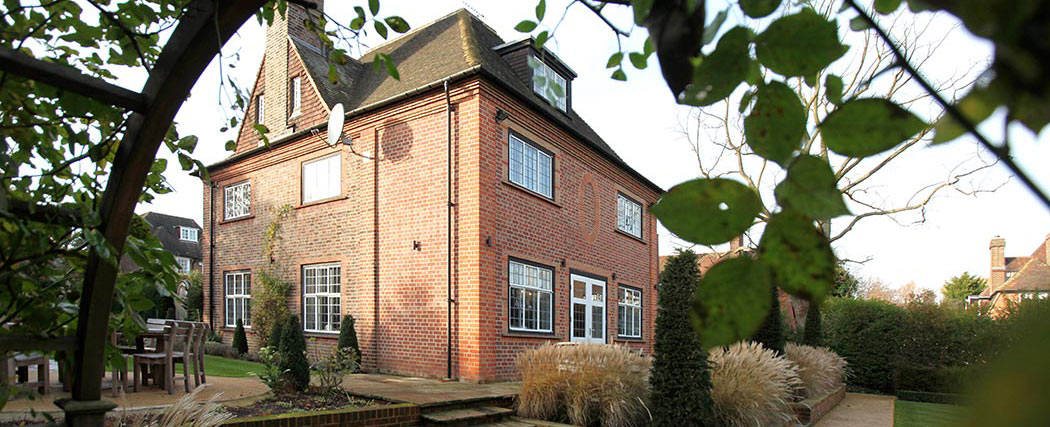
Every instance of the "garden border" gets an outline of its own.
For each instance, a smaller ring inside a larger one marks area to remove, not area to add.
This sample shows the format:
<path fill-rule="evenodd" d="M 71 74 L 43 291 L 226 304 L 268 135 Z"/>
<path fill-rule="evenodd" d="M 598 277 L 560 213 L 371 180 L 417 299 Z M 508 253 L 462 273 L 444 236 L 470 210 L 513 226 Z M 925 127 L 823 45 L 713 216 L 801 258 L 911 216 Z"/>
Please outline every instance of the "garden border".
<path fill-rule="evenodd" d="M 793 409 L 798 420 L 802 425 L 811 425 L 820 419 L 835 407 L 844 399 L 846 392 L 846 387 L 843 383 L 836 390 L 822 396 L 810 398 L 793 404 Z"/>
<path fill-rule="evenodd" d="M 351 408 L 312 412 L 298 412 L 275 415 L 241 418 L 235 418 L 222 425 L 226 427 L 296 427 L 329 426 L 415 426 L 419 424 L 421 417 L 421 411 L 419 405 L 403 403 L 359 408 Z"/>

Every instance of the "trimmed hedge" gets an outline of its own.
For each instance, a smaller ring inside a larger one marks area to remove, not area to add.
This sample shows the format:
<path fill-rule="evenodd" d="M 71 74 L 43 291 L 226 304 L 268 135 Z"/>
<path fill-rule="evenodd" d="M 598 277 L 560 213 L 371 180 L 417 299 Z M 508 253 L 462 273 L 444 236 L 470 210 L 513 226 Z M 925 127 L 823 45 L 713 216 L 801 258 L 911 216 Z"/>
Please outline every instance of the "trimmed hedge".
<path fill-rule="evenodd" d="M 927 392 L 903 390 L 896 391 L 896 397 L 901 400 L 920 402 L 947 404 L 965 404 L 965 396 L 957 393 L 943 393 Z"/>
<path fill-rule="evenodd" d="M 825 303 L 824 312 L 824 332 L 827 346 L 847 360 L 849 368 L 848 381 L 850 385 L 855 385 L 885 393 L 892 393 L 894 389 L 894 371 L 900 345 L 904 313 L 902 308 L 883 301 L 828 298 Z"/>

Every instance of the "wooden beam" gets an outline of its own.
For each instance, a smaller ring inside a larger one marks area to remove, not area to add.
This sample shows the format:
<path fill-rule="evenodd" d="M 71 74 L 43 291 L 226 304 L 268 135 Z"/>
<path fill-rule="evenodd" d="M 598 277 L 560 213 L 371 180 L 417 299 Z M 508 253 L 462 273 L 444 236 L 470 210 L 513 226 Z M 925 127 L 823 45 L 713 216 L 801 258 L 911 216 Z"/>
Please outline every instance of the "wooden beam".
<path fill-rule="evenodd" d="M 24 335 L 0 335 L 0 352 L 15 351 L 19 352 L 40 351 L 74 351 L 76 344 L 75 337 L 69 336 L 46 338 L 36 336 Z"/>
<path fill-rule="evenodd" d="M 227 40 L 262 7 L 266 0 L 193 0 L 186 7 L 186 11 L 162 51 L 142 91 L 149 104 L 145 113 L 135 113 L 130 116 L 126 132 L 117 150 L 99 206 L 101 222 L 99 229 L 118 255 L 122 253 L 135 207 L 160 144 L 173 122 L 174 117 L 199 77 Z M 92 250 L 86 265 L 82 297 L 79 309 L 76 343 L 74 381 L 71 400 L 65 406 L 67 425 L 103 425 L 105 409 L 98 410 L 92 403 L 101 400 L 101 381 L 104 371 L 104 352 L 118 266 L 105 262 Z"/>
<path fill-rule="evenodd" d="M 44 83 L 88 97 L 107 104 L 127 109 L 136 112 L 145 113 L 147 104 L 145 98 L 141 94 L 107 82 L 101 79 L 84 74 L 73 68 L 41 60 L 15 50 L 7 48 L 0 48 L 0 70 L 39 82 Z"/>

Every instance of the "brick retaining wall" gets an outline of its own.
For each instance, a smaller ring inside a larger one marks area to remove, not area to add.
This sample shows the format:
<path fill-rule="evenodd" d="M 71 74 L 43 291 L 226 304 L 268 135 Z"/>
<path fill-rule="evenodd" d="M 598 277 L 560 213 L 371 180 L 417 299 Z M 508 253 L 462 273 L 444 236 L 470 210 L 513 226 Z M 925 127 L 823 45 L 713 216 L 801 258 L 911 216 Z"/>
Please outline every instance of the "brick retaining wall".
<path fill-rule="evenodd" d="M 415 426 L 420 424 L 420 409 L 417 405 L 409 404 L 396 404 L 370 407 L 312 412 L 305 412 L 267 416 L 233 419 L 222 425 L 229 427 L 306 427 L 367 426 L 371 427 L 386 426 Z"/>

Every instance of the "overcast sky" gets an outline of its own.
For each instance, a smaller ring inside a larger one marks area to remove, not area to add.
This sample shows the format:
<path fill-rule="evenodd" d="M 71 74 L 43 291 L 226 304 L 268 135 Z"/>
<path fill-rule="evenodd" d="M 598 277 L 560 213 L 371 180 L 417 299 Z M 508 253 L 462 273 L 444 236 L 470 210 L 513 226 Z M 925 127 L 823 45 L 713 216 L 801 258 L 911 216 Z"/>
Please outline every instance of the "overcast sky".
<path fill-rule="evenodd" d="M 1006 256 L 1029 255 L 1050 232 L 1050 213 L 1000 165 L 974 178 L 971 184 L 987 188 L 1007 183 L 996 192 L 975 197 L 952 191 L 941 192 L 926 209 L 923 223 L 911 224 L 922 217 L 912 214 L 894 220 L 877 216 L 862 221 L 834 247 L 839 257 L 870 261 L 851 267 L 861 276 L 876 277 L 895 288 L 910 281 L 938 291 L 943 280 L 965 271 L 985 277 L 989 272 L 988 241 L 997 234 L 1007 239 Z M 578 3 L 570 8 L 549 47 L 579 75 L 573 82 L 573 107 L 632 167 L 665 189 L 698 175 L 696 157 L 678 129 L 688 111 L 675 104 L 654 62 L 644 71 L 628 69 L 629 82 L 612 81 L 604 64 L 617 47 L 609 29 Z M 234 137 L 234 130 L 222 135 L 219 131 L 229 114 L 219 107 L 219 74 L 216 60 L 212 62 L 176 118 L 180 135 L 194 134 L 200 137 L 195 156 L 207 165 L 228 157 L 223 142 Z M 958 141 L 948 145 L 922 149 L 877 176 L 870 189 L 888 199 L 904 197 L 931 180 L 942 179 L 959 161 L 981 154 L 970 141 Z M 466 6 L 508 41 L 524 37 L 512 29 L 520 20 L 533 17 L 534 2 L 444 1 L 411 2 L 411 7 L 390 0 L 384 1 L 380 15 L 398 14 L 416 28 Z M 927 36 L 938 40 L 949 34 L 923 69 L 935 79 L 989 59 L 991 48 L 967 36 L 963 29 L 948 33 L 954 23 L 944 16 L 932 19 Z M 170 158 L 166 176 L 176 192 L 158 197 L 153 203 L 139 206 L 137 212 L 153 211 L 193 218 L 203 225 L 202 183 L 178 168 L 178 163 L 163 147 L 160 154 Z M 230 70 L 241 86 L 250 87 L 263 57 L 264 29 L 253 19 L 223 48 L 224 55 L 238 54 L 237 68 Z M 1010 129 L 1017 161 L 1045 188 L 1050 188 L 1050 132 L 1045 131 L 1038 137 L 1023 129 Z M 324 10 L 345 24 L 354 16 L 351 6 L 357 2 L 329 1 Z M 552 28 L 565 9 L 566 1 L 548 1 L 546 23 Z M 660 228 L 660 254 L 671 253 L 680 242 Z M 646 36 L 644 29 L 635 29 L 627 44 L 638 51 Z M 1001 140 L 1001 126 L 988 126 L 984 131 Z M 365 41 L 372 46 L 382 41 L 373 36 Z M 623 15 L 619 21 L 625 25 L 630 21 Z M 729 23 L 741 17 L 731 15 Z"/>

